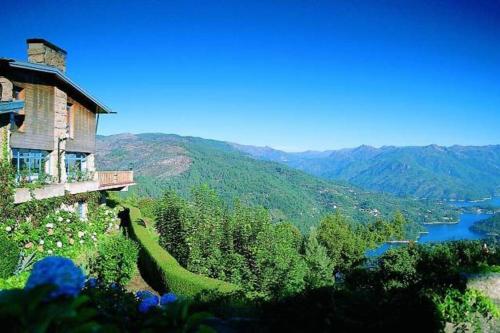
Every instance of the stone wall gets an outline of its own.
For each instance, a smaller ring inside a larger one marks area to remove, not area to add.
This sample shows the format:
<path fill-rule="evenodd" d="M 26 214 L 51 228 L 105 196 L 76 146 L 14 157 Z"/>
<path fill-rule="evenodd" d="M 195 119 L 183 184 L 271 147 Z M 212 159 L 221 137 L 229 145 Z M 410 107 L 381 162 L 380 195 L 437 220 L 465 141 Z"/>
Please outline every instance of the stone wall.
<path fill-rule="evenodd" d="M 66 143 L 68 135 L 67 134 L 67 95 L 68 94 L 54 86 L 54 145 L 55 149 L 50 154 L 50 171 L 52 176 L 56 179 L 58 179 L 60 169 L 60 178 L 61 182 L 66 182 L 67 177 L 65 167 L 65 155 Z M 58 162 L 60 168 L 58 170 Z"/>
<path fill-rule="evenodd" d="M 0 101 L 11 101 L 13 97 L 13 86 L 12 82 L 4 77 L 0 76 L 0 84 L 1 88 Z"/>
<path fill-rule="evenodd" d="M 43 64 L 49 65 L 57 68 L 63 72 L 67 71 L 66 70 L 66 53 L 62 50 L 51 44 L 45 41 L 41 40 L 28 40 L 28 61 L 32 63 Z"/>

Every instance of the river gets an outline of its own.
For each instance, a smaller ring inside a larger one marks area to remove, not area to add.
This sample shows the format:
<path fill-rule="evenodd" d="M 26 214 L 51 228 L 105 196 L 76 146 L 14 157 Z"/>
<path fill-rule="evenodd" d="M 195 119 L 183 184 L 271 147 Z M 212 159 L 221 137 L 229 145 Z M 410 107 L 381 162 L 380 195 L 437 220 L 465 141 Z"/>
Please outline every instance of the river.
<path fill-rule="evenodd" d="M 464 213 L 460 215 L 459 222 L 454 224 L 440 224 L 426 225 L 424 226 L 428 233 L 422 234 L 421 235 L 418 240 L 419 243 L 433 243 L 456 240 L 474 240 L 481 239 L 485 237 L 483 234 L 475 233 L 468 228 L 476 222 L 485 219 L 491 216 L 491 214 L 478 214 Z M 477 202 L 467 202 L 463 201 L 450 203 L 452 206 L 461 208 L 470 207 L 480 204 L 481 205 L 488 205 L 496 207 L 500 207 L 500 196 L 483 201 Z M 375 257 L 380 255 L 389 249 L 394 247 L 401 246 L 401 244 L 390 244 L 386 243 L 373 250 L 367 251 L 366 255 L 369 257 Z"/>

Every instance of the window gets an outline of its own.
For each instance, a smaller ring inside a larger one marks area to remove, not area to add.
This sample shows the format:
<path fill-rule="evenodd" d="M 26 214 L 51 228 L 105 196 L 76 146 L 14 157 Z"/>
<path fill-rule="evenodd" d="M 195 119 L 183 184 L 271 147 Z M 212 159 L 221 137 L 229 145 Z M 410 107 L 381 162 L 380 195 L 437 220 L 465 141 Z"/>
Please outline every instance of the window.
<path fill-rule="evenodd" d="M 24 89 L 20 87 L 16 86 L 14 86 L 13 89 L 13 94 L 12 96 L 14 100 L 24 100 Z"/>
<path fill-rule="evenodd" d="M 68 178 L 72 179 L 81 180 L 82 176 L 86 173 L 86 156 L 84 153 L 72 152 L 66 152 L 65 157 L 65 163 L 66 171 Z"/>
<path fill-rule="evenodd" d="M 12 149 L 13 155 L 12 162 L 16 175 L 16 180 L 19 182 L 28 182 L 39 179 L 43 176 L 45 176 L 45 166 L 49 156 L 47 152 L 39 150 L 17 149 Z"/>

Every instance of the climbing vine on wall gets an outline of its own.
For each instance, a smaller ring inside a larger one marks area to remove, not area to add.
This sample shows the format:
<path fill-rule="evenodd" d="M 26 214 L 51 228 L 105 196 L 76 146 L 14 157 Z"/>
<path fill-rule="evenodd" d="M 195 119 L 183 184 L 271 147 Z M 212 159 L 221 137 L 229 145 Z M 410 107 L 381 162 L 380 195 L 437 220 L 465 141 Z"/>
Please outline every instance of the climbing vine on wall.
<path fill-rule="evenodd" d="M 10 160 L 10 152 L 8 142 L 8 132 L 5 128 L 1 128 L 1 135 L 0 178 L 0 222 L 9 225 L 15 224 L 17 221 L 29 219 L 36 226 L 44 217 L 58 209 L 63 205 L 73 205 L 79 202 L 86 202 L 88 206 L 89 217 L 91 218 L 97 207 L 101 193 L 97 192 L 74 194 L 66 193 L 63 197 L 59 197 L 39 200 L 32 200 L 16 205 L 14 203 L 15 186 L 16 188 L 14 172 Z M 30 188 L 31 196 L 34 199 L 33 188 Z"/>
<path fill-rule="evenodd" d="M 91 192 L 87 193 L 71 194 L 68 193 L 62 197 L 51 198 L 40 200 L 31 200 L 16 206 L 14 212 L 14 219 L 17 220 L 29 218 L 34 225 L 37 225 L 44 217 L 58 209 L 63 205 L 67 205 L 69 206 L 79 202 L 86 202 L 88 205 L 89 218 L 92 218 L 92 214 L 96 211 L 100 196 L 100 192 Z"/>
<path fill-rule="evenodd" d="M 2 148 L 1 146 L 0 167 L 0 222 L 5 221 L 12 218 L 13 214 L 14 206 L 14 201 L 15 179 L 13 170 L 10 161 L 10 153 L 8 143 L 8 132 L 6 128 L 1 128 L 1 140 Z"/>

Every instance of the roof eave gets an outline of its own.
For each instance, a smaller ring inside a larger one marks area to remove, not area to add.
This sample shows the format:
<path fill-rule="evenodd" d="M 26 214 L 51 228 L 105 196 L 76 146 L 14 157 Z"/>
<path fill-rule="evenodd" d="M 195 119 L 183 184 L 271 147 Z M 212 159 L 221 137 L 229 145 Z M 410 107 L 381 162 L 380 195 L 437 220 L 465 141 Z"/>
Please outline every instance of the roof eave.
<path fill-rule="evenodd" d="M 7 61 L 10 67 L 23 69 L 30 70 L 52 74 L 56 75 L 58 79 L 73 87 L 76 90 L 87 98 L 97 106 L 95 113 L 113 114 L 117 113 L 112 111 L 109 108 L 100 102 L 81 87 L 78 85 L 58 69 L 54 67 L 26 62 L 22 62 L 13 60 Z"/>

